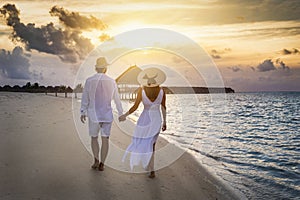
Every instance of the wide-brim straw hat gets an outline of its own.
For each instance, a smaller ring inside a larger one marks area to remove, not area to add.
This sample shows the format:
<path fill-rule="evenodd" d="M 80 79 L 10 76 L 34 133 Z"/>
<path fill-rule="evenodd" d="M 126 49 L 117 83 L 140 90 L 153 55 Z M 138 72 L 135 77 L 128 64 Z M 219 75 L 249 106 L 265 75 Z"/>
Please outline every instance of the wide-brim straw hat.
<path fill-rule="evenodd" d="M 109 64 L 106 59 L 105 57 L 99 57 L 96 62 L 95 68 L 107 68 L 107 67 Z"/>
<path fill-rule="evenodd" d="M 166 80 L 166 76 L 164 72 L 161 70 L 157 68 L 153 67 L 145 69 L 144 70 L 140 72 L 137 78 L 137 79 L 140 84 L 140 85 L 148 87 L 155 87 L 160 85 Z"/>

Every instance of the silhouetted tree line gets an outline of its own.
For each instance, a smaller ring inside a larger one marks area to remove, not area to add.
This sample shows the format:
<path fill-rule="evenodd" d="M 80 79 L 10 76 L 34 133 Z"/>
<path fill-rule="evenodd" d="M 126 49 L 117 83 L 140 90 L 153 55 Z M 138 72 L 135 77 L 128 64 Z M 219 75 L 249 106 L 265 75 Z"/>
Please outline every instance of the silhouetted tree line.
<path fill-rule="evenodd" d="M 58 86 L 41 86 L 37 83 L 32 84 L 28 82 L 23 86 L 16 85 L 12 87 L 10 85 L 0 86 L 0 91 L 19 92 L 41 93 L 55 93 L 56 97 L 58 93 L 65 93 L 66 98 L 67 97 L 67 93 L 75 93 L 75 97 L 77 97 L 77 93 L 82 93 L 83 89 L 83 88 L 82 84 L 79 84 L 73 89 L 69 86 L 62 85 Z M 235 91 L 231 88 L 218 88 L 196 87 L 164 87 L 165 92 L 168 94 L 191 94 L 195 93 L 197 94 L 218 93 L 234 93 Z M 136 93 L 137 91 L 133 92 Z"/>
<path fill-rule="evenodd" d="M 38 83 L 34 83 L 32 84 L 29 82 L 26 83 L 26 84 L 22 86 L 16 85 L 12 87 L 13 86 L 8 85 L 0 86 L 0 91 L 19 92 L 41 93 L 64 93 L 81 93 L 83 89 L 82 84 L 79 84 L 73 89 L 69 86 L 62 85 L 58 86 L 47 86 L 39 85 Z"/>

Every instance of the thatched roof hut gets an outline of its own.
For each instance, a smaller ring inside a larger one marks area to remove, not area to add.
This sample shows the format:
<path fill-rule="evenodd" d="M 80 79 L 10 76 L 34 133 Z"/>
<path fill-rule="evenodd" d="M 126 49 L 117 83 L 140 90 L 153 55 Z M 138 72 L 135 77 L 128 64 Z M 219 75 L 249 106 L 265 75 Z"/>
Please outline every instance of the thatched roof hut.
<path fill-rule="evenodd" d="M 138 66 L 134 65 L 130 67 L 119 76 L 116 80 L 117 84 L 126 84 L 135 85 L 139 85 L 138 80 L 137 82 L 137 77 L 140 72 L 142 71 Z"/>
<path fill-rule="evenodd" d="M 136 93 L 137 88 L 141 86 L 140 85 L 137 80 L 137 78 L 138 74 L 142 71 L 138 66 L 134 65 L 130 67 L 119 76 L 116 80 L 116 82 L 118 86 L 121 99 L 128 99 L 132 100 L 135 99 L 137 94 Z"/>

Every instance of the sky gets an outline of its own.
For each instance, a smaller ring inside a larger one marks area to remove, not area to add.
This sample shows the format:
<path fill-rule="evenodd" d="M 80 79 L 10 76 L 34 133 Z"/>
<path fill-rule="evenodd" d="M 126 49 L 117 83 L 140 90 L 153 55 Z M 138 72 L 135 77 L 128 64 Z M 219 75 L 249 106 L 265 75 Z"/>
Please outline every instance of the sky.
<path fill-rule="evenodd" d="M 13 1 L 0 1 L 0 85 L 22 85 L 28 82 L 37 82 L 43 85 L 73 85 L 76 81 L 78 72 L 84 65 L 93 51 L 107 41 L 113 41 L 119 34 L 141 28 L 157 28 L 169 30 L 187 37 L 196 43 L 205 51 L 207 55 L 193 54 L 194 57 L 207 56 L 217 68 L 225 86 L 233 88 L 236 92 L 277 91 L 300 91 L 300 1 L 296 0 L 172 0 L 154 0 L 150 1 L 134 0 L 83 0 L 79 1 L 75 0 L 17 0 Z M 121 57 L 114 61 L 114 65 L 108 73 L 115 78 L 130 66 L 135 64 L 139 66 L 154 63 L 174 70 L 185 77 L 194 86 L 207 86 L 200 76 L 196 76 L 192 65 L 181 56 L 160 50 L 148 50 L 142 49 Z M 181 46 L 180 41 L 172 41 L 172 46 Z M 130 48 L 130 44 L 123 43 L 123 48 Z M 175 84 L 176 78 L 172 78 L 173 82 L 169 84 Z M 140 37 L 147 38 L 147 33 Z"/>

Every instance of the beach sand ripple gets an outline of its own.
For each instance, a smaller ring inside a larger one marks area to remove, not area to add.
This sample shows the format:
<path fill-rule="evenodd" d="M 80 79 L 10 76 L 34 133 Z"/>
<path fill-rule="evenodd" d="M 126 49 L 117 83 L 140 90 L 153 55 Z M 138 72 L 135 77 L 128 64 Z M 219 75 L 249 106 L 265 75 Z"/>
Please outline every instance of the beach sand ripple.
<path fill-rule="evenodd" d="M 213 199 L 237 199 L 234 193 L 228 189 L 225 185 L 210 174 L 189 154 L 185 153 L 175 162 L 169 166 L 157 171 L 157 176 L 154 180 L 147 178 L 147 174 L 132 174 L 117 171 L 108 167 L 102 172 L 90 170 L 92 159 L 90 154 L 86 151 L 77 134 L 73 120 L 71 100 L 42 94 L 8 93 L 0 93 L 1 110 L 0 171 L 1 178 L 0 193 L 0 199 L 73 199 L 120 199 L 124 200 L 141 199 L 145 200 L 150 199 Z M 112 135 L 118 133 L 112 131 Z"/>

